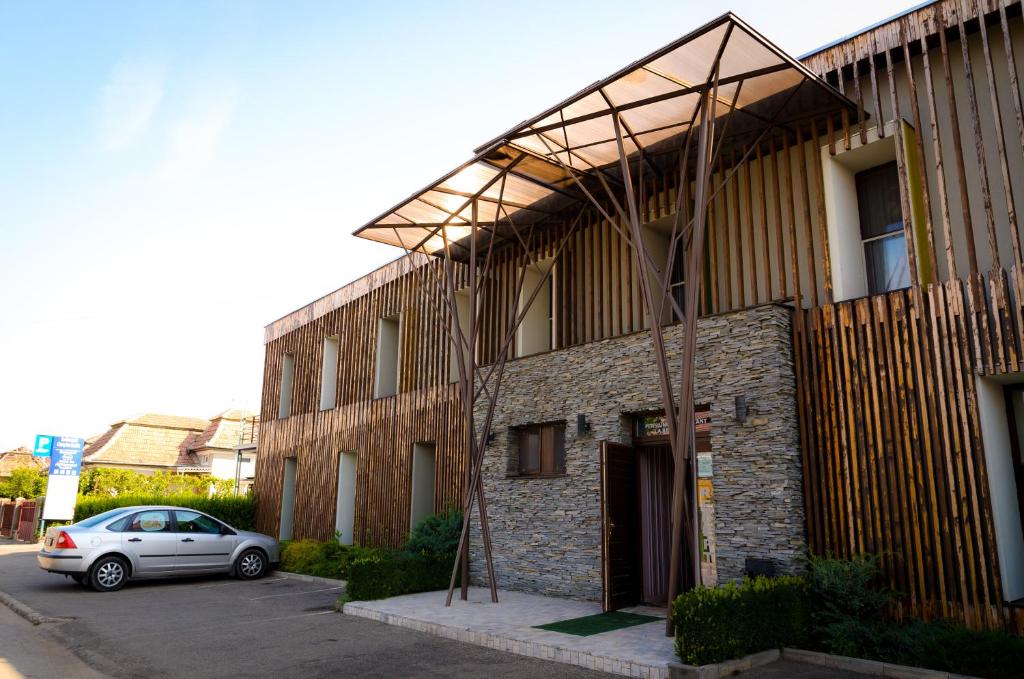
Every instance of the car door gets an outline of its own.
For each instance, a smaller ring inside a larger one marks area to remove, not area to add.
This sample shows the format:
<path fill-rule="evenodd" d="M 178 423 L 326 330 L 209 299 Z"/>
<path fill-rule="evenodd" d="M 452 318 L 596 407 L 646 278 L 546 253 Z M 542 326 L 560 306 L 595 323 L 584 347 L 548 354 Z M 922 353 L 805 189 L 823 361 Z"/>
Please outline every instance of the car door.
<path fill-rule="evenodd" d="M 188 571 L 198 572 L 229 569 L 231 556 L 237 543 L 237 537 L 232 533 L 225 533 L 223 524 L 208 516 L 199 512 L 190 510 L 174 510 L 177 524 L 177 568 L 179 572 Z"/>
<path fill-rule="evenodd" d="M 138 575 L 150 575 L 173 572 L 176 567 L 177 541 L 170 510 L 142 510 L 133 515 L 127 522 L 121 535 L 122 547 L 133 558 L 135 571 Z"/>

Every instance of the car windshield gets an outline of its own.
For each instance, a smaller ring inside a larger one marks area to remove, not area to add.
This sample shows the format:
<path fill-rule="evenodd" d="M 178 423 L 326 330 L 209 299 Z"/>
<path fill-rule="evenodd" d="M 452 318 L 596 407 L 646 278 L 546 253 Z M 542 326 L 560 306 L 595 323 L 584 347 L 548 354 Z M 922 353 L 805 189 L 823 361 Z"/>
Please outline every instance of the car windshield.
<path fill-rule="evenodd" d="M 117 508 L 93 516 L 82 520 L 74 524 L 75 526 L 89 528 L 94 527 L 105 521 L 114 517 L 124 512 L 126 508 Z"/>

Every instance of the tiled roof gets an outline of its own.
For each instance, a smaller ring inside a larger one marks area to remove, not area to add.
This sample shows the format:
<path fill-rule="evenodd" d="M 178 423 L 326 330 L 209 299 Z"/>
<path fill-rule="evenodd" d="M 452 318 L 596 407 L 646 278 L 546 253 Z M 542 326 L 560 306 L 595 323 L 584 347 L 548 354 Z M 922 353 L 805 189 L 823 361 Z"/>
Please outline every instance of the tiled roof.
<path fill-rule="evenodd" d="M 247 411 L 234 409 L 226 411 L 214 417 L 207 428 L 191 446 L 191 450 L 196 451 L 212 448 L 232 450 L 240 444 L 248 444 L 258 439 L 259 417 Z"/>
<path fill-rule="evenodd" d="M 94 465 L 112 464 L 125 465 L 138 465 L 173 468 L 186 467 L 195 468 L 200 466 L 196 451 L 211 449 L 233 450 L 240 441 L 245 444 L 255 441 L 258 436 L 258 417 L 247 411 L 234 409 L 222 412 L 210 420 L 198 418 L 149 413 L 115 423 L 108 431 L 88 441 L 82 461 Z"/>
<path fill-rule="evenodd" d="M 16 449 L 0 453 L 0 476 L 10 476 L 13 470 L 24 467 L 46 468 L 49 458 L 39 457 L 35 457 L 29 449 L 22 447 Z"/>
<path fill-rule="evenodd" d="M 209 424 L 209 420 L 202 418 L 146 413 L 125 421 L 126 423 L 147 426 L 178 429 L 204 430 Z"/>
<path fill-rule="evenodd" d="M 189 450 L 210 425 L 210 421 L 197 418 L 151 414 L 147 414 L 116 423 L 105 433 L 93 441 L 85 450 L 83 461 L 95 465 L 109 464 L 138 465 L 165 467 L 190 466 L 198 463 Z"/>

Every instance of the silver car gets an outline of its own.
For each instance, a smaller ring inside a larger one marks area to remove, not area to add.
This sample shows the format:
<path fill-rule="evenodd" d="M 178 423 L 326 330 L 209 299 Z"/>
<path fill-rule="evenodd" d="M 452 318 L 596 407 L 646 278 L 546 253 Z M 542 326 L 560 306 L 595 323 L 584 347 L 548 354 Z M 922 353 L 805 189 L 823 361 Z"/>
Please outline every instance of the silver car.
<path fill-rule="evenodd" d="M 36 558 L 42 569 L 68 576 L 99 591 L 114 591 L 122 588 L 128 580 L 199 574 L 230 573 L 242 579 L 260 578 L 278 565 L 280 557 L 277 539 L 262 534 L 235 529 L 204 513 L 188 508 L 165 506 L 135 506 L 115 509 L 91 517 L 69 526 L 57 526 L 47 529 L 42 549 Z"/>

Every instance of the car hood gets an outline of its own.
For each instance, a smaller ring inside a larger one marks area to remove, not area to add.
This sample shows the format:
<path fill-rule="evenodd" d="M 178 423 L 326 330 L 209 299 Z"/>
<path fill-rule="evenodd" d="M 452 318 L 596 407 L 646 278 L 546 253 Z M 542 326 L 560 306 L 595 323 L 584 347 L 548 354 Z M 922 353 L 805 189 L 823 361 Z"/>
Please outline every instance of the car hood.
<path fill-rule="evenodd" d="M 270 536 L 256 532 L 251 531 L 239 530 L 236 529 L 236 534 L 243 539 L 255 539 L 276 542 L 276 540 Z"/>

